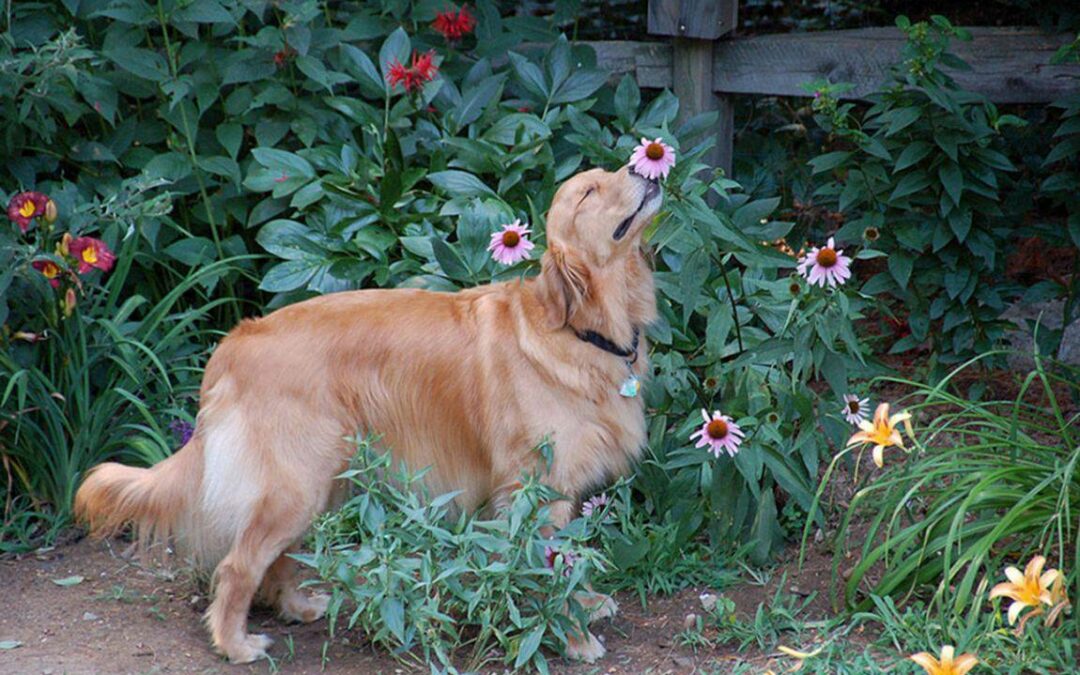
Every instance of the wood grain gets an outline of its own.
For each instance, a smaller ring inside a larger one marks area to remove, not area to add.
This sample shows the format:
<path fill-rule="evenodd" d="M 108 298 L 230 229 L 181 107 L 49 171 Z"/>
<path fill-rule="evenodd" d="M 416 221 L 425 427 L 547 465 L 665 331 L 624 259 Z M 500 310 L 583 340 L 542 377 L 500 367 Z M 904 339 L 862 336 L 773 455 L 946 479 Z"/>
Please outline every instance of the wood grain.
<path fill-rule="evenodd" d="M 740 37 L 716 41 L 714 49 L 713 90 L 718 93 L 797 96 L 808 96 L 800 85 L 824 77 L 834 82 L 847 81 L 857 85 L 846 97 L 863 98 L 887 79 L 889 67 L 897 61 L 904 36 L 895 28 L 866 29 Z M 1080 90 L 1080 64 L 1048 65 L 1054 51 L 1071 38 L 1066 35 L 1046 35 L 1030 28 L 968 28 L 974 37 L 970 43 L 953 42 L 952 51 L 972 65 L 972 71 L 949 71 L 962 87 L 983 94 L 996 103 L 1046 103 Z M 669 43 L 587 42 L 596 50 L 599 64 L 617 74 L 635 72 L 640 87 L 672 88 L 672 48 Z"/>

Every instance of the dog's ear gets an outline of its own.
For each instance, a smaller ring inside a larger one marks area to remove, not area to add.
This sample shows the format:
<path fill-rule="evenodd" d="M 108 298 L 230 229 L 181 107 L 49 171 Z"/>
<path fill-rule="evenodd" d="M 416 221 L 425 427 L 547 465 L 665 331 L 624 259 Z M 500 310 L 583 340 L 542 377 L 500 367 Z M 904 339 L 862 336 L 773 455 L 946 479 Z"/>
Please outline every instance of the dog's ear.
<path fill-rule="evenodd" d="M 589 293 L 589 279 L 588 268 L 571 252 L 555 246 L 550 246 L 542 259 L 542 266 L 538 281 L 540 298 L 544 305 L 546 320 L 550 328 L 555 329 L 566 326 L 587 298 Z"/>

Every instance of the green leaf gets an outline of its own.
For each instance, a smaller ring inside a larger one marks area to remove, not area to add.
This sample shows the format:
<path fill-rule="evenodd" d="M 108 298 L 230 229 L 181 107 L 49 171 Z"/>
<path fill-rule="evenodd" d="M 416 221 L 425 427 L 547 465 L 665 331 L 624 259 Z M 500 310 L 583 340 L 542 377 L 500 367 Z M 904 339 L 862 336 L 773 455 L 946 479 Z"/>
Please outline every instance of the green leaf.
<path fill-rule="evenodd" d="M 819 174 L 833 169 L 843 164 L 851 157 L 852 153 L 847 151 L 836 151 L 827 153 L 814 157 L 808 162 L 812 169 L 812 174 Z"/>
<path fill-rule="evenodd" d="M 115 63 L 120 68 L 141 78 L 155 82 L 163 82 L 170 77 L 168 67 L 164 58 L 160 53 L 147 49 L 131 47 L 115 47 L 101 51 L 104 56 Z"/>
<path fill-rule="evenodd" d="M 435 257 L 446 276 L 456 280 L 469 280 L 472 275 L 459 254 L 445 241 L 437 235 L 431 237 L 432 250 Z"/>
<path fill-rule="evenodd" d="M 387 82 L 391 65 L 396 61 L 408 65 L 411 54 L 411 42 L 409 37 L 402 27 L 398 27 L 385 40 L 379 51 L 379 63 L 383 82 Z"/>
<path fill-rule="evenodd" d="M 889 201 L 895 201 L 924 190 L 929 186 L 931 182 L 929 177 L 925 171 L 917 170 L 913 172 L 906 174 L 899 182 L 893 192 L 889 197 Z"/>
<path fill-rule="evenodd" d="M 929 143 L 925 141 L 919 140 L 907 146 L 901 153 L 897 161 L 893 171 L 895 173 L 903 170 L 917 163 L 923 159 L 933 150 L 933 146 Z"/>
<path fill-rule="evenodd" d="M 848 377 L 847 368 L 843 358 L 831 351 L 827 351 L 822 361 L 820 369 L 821 373 L 832 389 L 835 396 L 840 398 L 847 393 L 848 385 Z M 826 345 L 826 348 L 831 349 L 833 345 Z"/>
<path fill-rule="evenodd" d="M 963 176 L 959 167 L 955 162 L 944 162 L 939 168 L 938 175 L 947 193 L 954 204 L 959 205 L 964 186 Z"/>
<path fill-rule="evenodd" d="M 289 178 L 301 177 L 310 179 L 315 177 L 315 170 L 307 160 L 294 153 L 274 148 L 262 148 L 253 148 L 252 154 L 257 162 L 264 167 L 273 171 L 280 171 Z"/>
<path fill-rule="evenodd" d="M 428 178 L 432 184 L 449 193 L 454 197 L 481 197 L 486 196 L 497 197 L 496 193 L 475 176 L 467 172 L 455 170 L 447 170 L 428 174 Z"/>
<path fill-rule="evenodd" d="M 541 624 L 528 633 L 521 640 L 517 656 L 514 663 L 514 670 L 520 669 L 526 665 L 537 651 L 540 645 L 546 629 L 545 625 Z"/>
<path fill-rule="evenodd" d="M 894 110 L 890 116 L 890 125 L 884 136 L 890 137 L 917 121 L 921 115 L 921 110 L 917 107 L 906 107 Z"/>
<path fill-rule="evenodd" d="M 321 263 L 318 259 L 304 258 L 297 260 L 288 260 L 272 267 L 264 276 L 259 286 L 261 290 L 272 292 L 286 292 L 299 289 L 304 286 L 312 279 Z"/>
<path fill-rule="evenodd" d="M 216 175 L 224 177 L 236 183 L 240 183 L 242 181 L 239 166 L 235 160 L 231 158 L 222 156 L 199 157 L 199 165 L 203 170 Z"/>
<path fill-rule="evenodd" d="M 15 649 L 23 645 L 24 643 L 20 641 L 16 640 L 6 640 L 4 641 L 0 641 L 0 650 L 10 650 Z"/>
<path fill-rule="evenodd" d="M 234 161 L 237 157 L 243 140 L 243 129 L 242 125 L 235 123 L 224 123 L 217 126 L 215 134 L 219 142 Z"/>
<path fill-rule="evenodd" d="M 235 20 L 231 13 L 216 0 L 194 0 L 173 12 L 171 19 L 177 22 L 207 23 L 211 24 L 218 23 L 235 24 Z"/>
<path fill-rule="evenodd" d="M 580 70 L 573 73 L 551 96 L 550 103 L 554 105 L 578 101 L 586 98 L 594 93 L 606 83 L 608 76 L 606 72 L 598 70 Z"/>
<path fill-rule="evenodd" d="M 386 80 L 381 77 L 374 64 L 365 52 L 350 44 L 342 43 L 340 49 L 346 58 L 345 67 L 357 78 L 357 82 L 365 94 L 374 97 L 386 95 Z"/>
<path fill-rule="evenodd" d="M 901 288 L 906 288 L 912 272 L 914 260 L 909 254 L 901 252 L 895 252 L 888 257 L 888 268 L 893 277 Z"/>
<path fill-rule="evenodd" d="M 508 56 L 516 78 L 526 90 L 530 94 L 538 101 L 545 103 L 548 99 L 548 90 L 540 68 L 521 55 L 511 51 Z"/>
<path fill-rule="evenodd" d="M 453 112 L 459 130 L 475 121 L 493 101 L 497 100 L 501 91 L 504 79 L 503 75 L 494 75 L 485 79 L 462 94 L 462 103 Z"/>
<path fill-rule="evenodd" d="M 80 575 L 75 575 L 60 579 L 52 579 L 53 583 L 59 586 L 68 587 L 80 584 L 86 579 Z"/>
<path fill-rule="evenodd" d="M 214 244 L 211 240 L 204 237 L 191 237 L 176 241 L 164 249 L 164 253 L 174 259 L 189 266 L 201 265 L 211 262 L 215 259 L 215 249 Z"/>
<path fill-rule="evenodd" d="M 762 226 L 760 222 L 774 212 L 779 205 L 780 197 L 775 197 L 748 202 L 737 208 L 732 217 L 736 229 L 741 232 L 758 229 Z"/>
<path fill-rule="evenodd" d="M 404 605 L 399 599 L 390 597 L 385 597 L 380 604 L 380 616 L 382 621 L 400 643 L 405 641 L 405 630 Z"/>
<path fill-rule="evenodd" d="M 616 90 L 614 98 L 615 111 L 619 118 L 626 124 L 632 123 L 637 113 L 641 101 L 640 90 L 633 75 L 628 73 L 624 75 Z"/>

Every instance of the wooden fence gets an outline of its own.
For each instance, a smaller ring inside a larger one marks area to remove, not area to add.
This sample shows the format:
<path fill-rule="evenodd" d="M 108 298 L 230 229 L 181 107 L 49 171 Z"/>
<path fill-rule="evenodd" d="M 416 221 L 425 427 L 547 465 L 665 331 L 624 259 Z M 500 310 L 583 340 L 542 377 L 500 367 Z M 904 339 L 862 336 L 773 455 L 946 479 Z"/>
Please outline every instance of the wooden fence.
<path fill-rule="evenodd" d="M 599 65 L 616 75 L 631 73 L 643 88 L 671 88 L 680 99 L 680 119 L 715 110 L 719 118 L 713 131 L 719 139 L 707 161 L 731 174 L 734 95 L 809 96 L 799 85 L 819 79 L 853 83 L 856 87 L 844 96 L 859 99 L 878 87 L 887 77 L 889 67 L 896 63 L 905 38 L 897 28 L 878 28 L 733 37 L 730 32 L 737 27 L 737 0 L 648 0 L 649 33 L 672 38 L 663 42 L 600 41 L 587 43 L 596 50 Z M 954 42 L 950 50 L 969 63 L 972 70 L 949 72 L 963 88 L 984 94 L 994 103 L 1046 103 L 1080 90 L 1080 64 L 1049 65 L 1053 53 L 1075 36 L 1044 34 L 1033 28 L 970 27 L 971 42 Z"/>

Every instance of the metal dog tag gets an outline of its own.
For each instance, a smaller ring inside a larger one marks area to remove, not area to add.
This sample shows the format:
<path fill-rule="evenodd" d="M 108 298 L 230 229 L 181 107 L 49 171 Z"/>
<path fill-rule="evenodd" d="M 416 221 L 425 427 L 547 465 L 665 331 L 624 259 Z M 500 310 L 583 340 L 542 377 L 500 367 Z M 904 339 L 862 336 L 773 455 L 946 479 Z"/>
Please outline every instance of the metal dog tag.
<path fill-rule="evenodd" d="M 635 375 L 631 374 L 622 384 L 619 391 L 620 395 L 624 397 L 631 398 L 636 397 L 640 390 L 640 381 Z"/>

